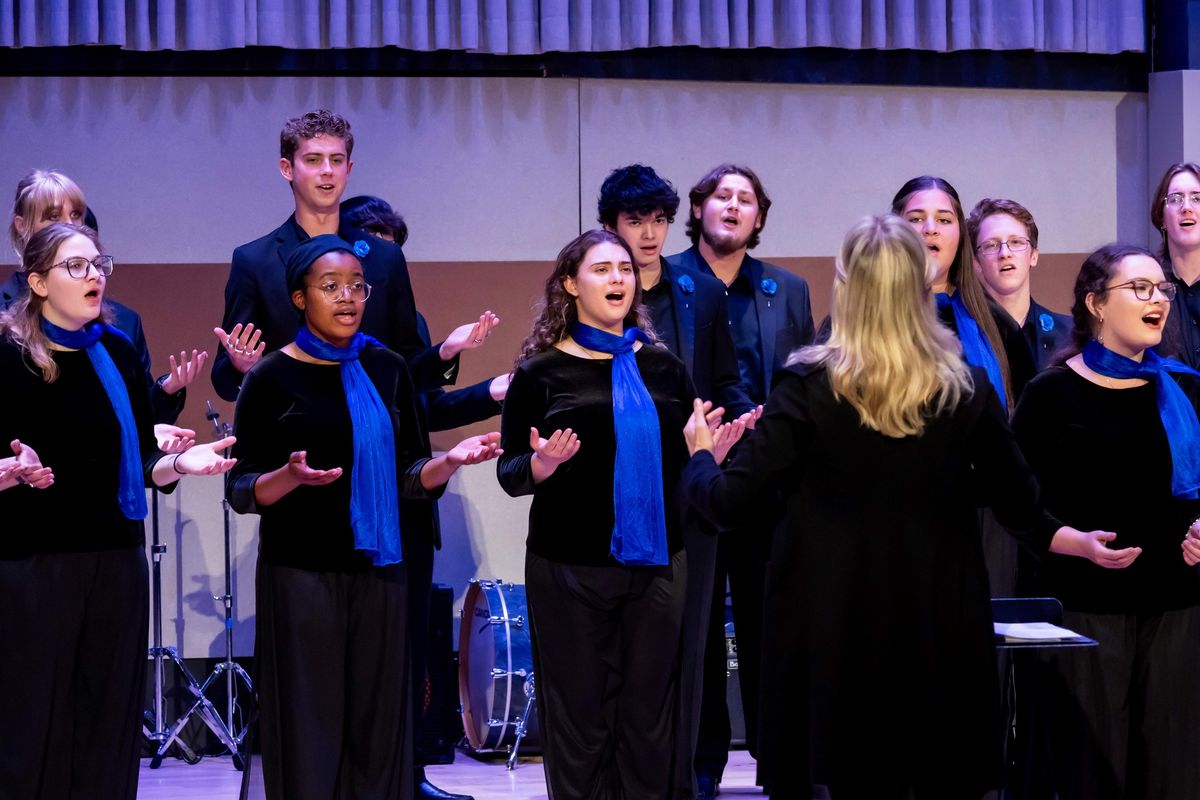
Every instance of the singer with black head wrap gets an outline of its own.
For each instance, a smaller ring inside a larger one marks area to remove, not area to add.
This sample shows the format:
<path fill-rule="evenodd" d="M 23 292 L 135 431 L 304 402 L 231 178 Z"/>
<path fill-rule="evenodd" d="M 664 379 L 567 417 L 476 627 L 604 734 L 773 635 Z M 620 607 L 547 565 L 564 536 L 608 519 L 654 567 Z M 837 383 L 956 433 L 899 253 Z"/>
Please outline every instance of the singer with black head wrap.
<path fill-rule="evenodd" d="M 298 245 L 285 265 L 290 296 L 303 321 L 293 342 L 263 358 L 247 375 L 238 400 L 235 422 L 239 463 L 228 490 L 235 511 L 261 514 L 256 655 L 264 784 L 268 798 L 410 798 L 412 789 L 407 670 L 407 586 L 403 542 L 432 524 L 430 505 L 420 500 L 437 497 L 458 467 L 496 457 L 499 434 L 470 437 L 442 456 L 431 458 L 418 422 L 412 383 L 404 360 L 358 330 L 371 290 L 352 245 L 334 235 L 318 235 Z"/>
<path fill-rule="evenodd" d="M 28 289 L 0 319 L 0 440 L 29 468 L 0 494 L 0 665 L 0 797 L 60 799 L 90 797 L 133 800 L 136 795 L 148 624 L 148 581 L 142 521 L 147 513 L 145 486 L 173 487 L 183 474 L 219 474 L 233 464 L 218 453 L 233 442 L 228 438 L 167 456 L 157 449 L 144 370 L 128 337 L 106 323 L 112 317 L 104 299 L 114 260 L 101 252 L 95 231 L 81 226 L 54 222 L 32 235 L 23 251 L 23 273 Z M 48 484 L 36 467 L 38 457 L 54 475 Z"/>

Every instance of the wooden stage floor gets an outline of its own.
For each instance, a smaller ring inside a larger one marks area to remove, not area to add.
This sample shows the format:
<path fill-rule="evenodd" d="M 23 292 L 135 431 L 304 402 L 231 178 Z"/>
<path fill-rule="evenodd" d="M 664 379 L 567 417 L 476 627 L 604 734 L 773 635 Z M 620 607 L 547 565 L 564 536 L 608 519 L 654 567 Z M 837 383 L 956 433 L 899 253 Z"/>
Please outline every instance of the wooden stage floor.
<path fill-rule="evenodd" d="M 523 759 L 513 772 L 505 770 L 503 760 L 481 761 L 459 752 L 454 764 L 426 768 L 431 782 L 446 790 L 473 795 L 478 800 L 547 800 L 541 759 Z M 190 765 L 175 759 L 166 759 L 158 770 L 150 770 L 148 758 L 141 761 L 138 800 L 220 800 L 238 798 L 242 774 L 234 769 L 229 757 L 205 758 L 198 764 Z M 721 796 L 763 796 L 754 785 L 755 763 L 745 750 L 731 751 L 724 782 L 721 786 Z M 251 798 L 262 797 L 261 781 L 258 772 L 252 772 Z"/>

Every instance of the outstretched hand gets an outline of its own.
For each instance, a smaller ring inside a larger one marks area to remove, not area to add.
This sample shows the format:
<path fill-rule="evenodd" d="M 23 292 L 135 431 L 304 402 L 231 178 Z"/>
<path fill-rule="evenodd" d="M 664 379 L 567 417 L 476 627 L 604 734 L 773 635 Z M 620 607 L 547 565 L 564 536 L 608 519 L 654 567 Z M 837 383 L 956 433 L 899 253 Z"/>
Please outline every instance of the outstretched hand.
<path fill-rule="evenodd" d="M 476 464 L 496 458 L 504 452 L 499 446 L 500 436 L 499 432 L 491 432 L 481 435 L 469 437 L 458 443 L 446 453 L 446 460 L 455 467 Z"/>
<path fill-rule="evenodd" d="M 483 313 L 476 322 L 464 324 L 454 329 L 446 338 L 440 347 L 439 354 L 442 360 L 447 361 L 452 359 L 462 351 L 482 347 L 490 335 L 493 328 L 500 324 L 500 319 L 492 311 L 488 310 Z"/>
<path fill-rule="evenodd" d="M 256 330 L 252 323 L 243 324 L 239 323 L 228 333 L 219 327 L 212 329 L 228 353 L 231 362 L 239 372 L 245 373 L 261 358 L 265 350 L 266 343 L 260 341 L 261 335 L 261 330 Z"/>
<path fill-rule="evenodd" d="M 1118 537 L 1114 532 L 1095 530 L 1087 532 L 1064 526 L 1055 533 L 1050 546 L 1051 552 L 1076 556 L 1088 559 L 1102 568 L 1111 569 L 1122 569 L 1128 567 L 1142 552 L 1141 547 L 1133 547 L 1117 549 L 1110 549 L 1107 545 Z"/>
<path fill-rule="evenodd" d="M 176 472 L 189 475 L 214 475 L 226 472 L 236 464 L 237 459 L 225 458 L 220 452 L 232 446 L 236 441 L 236 437 L 231 436 L 208 443 L 194 445 L 185 451 L 175 456 L 175 462 L 173 466 Z"/>
<path fill-rule="evenodd" d="M 553 434 L 547 439 L 541 437 L 536 427 L 530 427 L 530 446 L 534 454 L 534 460 L 540 462 L 548 471 L 547 475 L 575 455 L 579 450 L 581 442 L 571 428 L 555 430 Z"/>
<path fill-rule="evenodd" d="M 163 452 L 169 454 L 181 453 L 195 444 L 196 434 L 194 430 L 179 427 L 163 423 L 158 423 L 153 426 L 158 449 Z"/>
<path fill-rule="evenodd" d="M 344 468 L 338 467 L 323 470 L 310 467 L 307 463 L 307 451 L 295 451 L 290 454 L 288 462 L 286 466 L 289 477 L 301 485 L 316 486 L 328 484 L 340 478 Z"/>
<path fill-rule="evenodd" d="M 51 468 L 43 466 L 37 453 L 30 446 L 23 444 L 19 439 L 15 439 L 10 442 L 10 448 L 14 456 L 12 460 L 4 459 L 4 466 L 0 467 L 0 483 L 12 480 L 26 484 L 37 489 L 45 489 L 54 484 L 54 476 Z"/>
<path fill-rule="evenodd" d="M 189 359 L 186 351 L 181 351 L 177 361 L 174 355 L 169 356 L 171 368 L 166 377 L 160 385 L 165 394 L 174 394 L 190 385 L 198 376 L 208 357 L 207 351 L 198 351 L 193 349 Z"/>

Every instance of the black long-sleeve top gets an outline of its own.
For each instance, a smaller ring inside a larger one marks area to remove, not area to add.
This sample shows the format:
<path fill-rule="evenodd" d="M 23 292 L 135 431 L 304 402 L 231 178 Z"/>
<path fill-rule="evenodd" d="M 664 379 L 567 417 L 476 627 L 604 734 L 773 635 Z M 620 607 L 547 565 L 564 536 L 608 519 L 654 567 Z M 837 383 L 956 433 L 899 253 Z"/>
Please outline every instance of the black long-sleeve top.
<path fill-rule="evenodd" d="M 0 492 L 0 517 L 3 521 L 3 533 L 0 537 L 0 559 L 25 558 L 35 554 L 102 551 L 138 546 L 145 542 L 143 521 L 126 519 L 118 504 L 121 451 L 120 425 L 86 351 L 54 351 L 53 357 L 60 370 L 54 383 L 46 383 L 40 371 L 7 336 L 0 339 L 0 436 L 6 455 L 8 442 L 17 438 L 35 450 L 44 465 L 53 468 L 55 483 L 43 490 L 19 485 Z M 124 379 L 137 428 L 146 485 L 151 485 L 150 474 L 162 453 L 157 450 L 143 368 L 128 340 L 107 332 L 100 339 Z"/>
<path fill-rule="evenodd" d="M 612 360 L 590 360 L 550 348 L 527 359 L 516 370 L 508 391 L 501 420 L 502 450 L 497 468 L 500 485 L 512 496 L 532 494 L 527 548 L 534 554 L 559 563 L 597 566 L 617 564 L 609 555 L 614 523 L 613 478 L 616 450 L 612 397 Z M 682 546 L 681 521 L 682 506 L 678 488 L 679 475 L 688 455 L 682 429 L 691 413 L 693 390 L 682 361 L 660 346 L 643 346 L 636 354 L 639 371 L 658 412 L 662 453 L 662 478 L 669 552 L 676 553 Z M 570 428 L 580 437 L 580 450 L 544 481 L 535 485 L 531 475 L 530 427 L 536 427 L 544 439 L 558 429 Z"/>
<path fill-rule="evenodd" d="M 353 433 L 339 365 L 306 363 L 277 350 L 262 359 L 246 376 L 237 402 L 234 433 L 237 438 L 232 455 L 238 459 L 226 491 L 233 508 L 239 513 L 260 513 L 260 557 L 265 563 L 316 571 L 356 572 L 371 568 L 370 558 L 355 549 L 349 510 L 353 477 Z M 429 458 L 426 439 L 419 426 L 412 383 L 403 359 L 392 351 L 371 346 L 361 351 L 360 362 L 388 409 L 395 436 L 402 544 L 413 536 L 428 536 L 433 524 L 428 499 L 439 497 L 444 487 L 429 493 L 420 486 L 420 471 Z M 316 469 L 344 468 L 340 478 L 324 486 L 299 486 L 271 506 L 257 506 L 253 489 L 259 476 L 285 465 L 292 452 L 306 450 L 308 465 Z"/>
<path fill-rule="evenodd" d="M 1144 550 L 1129 567 L 1119 570 L 1104 569 L 1086 560 L 1050 554 L 1043 560 L 1035 584 L 1036 590 L 1059 598 L 1067 609 L 1104 613 L 1154 611 L 1200 604 L 1200 571 L 1183 563 L 1180 544 L 1193 520 L 1200 516 L 1200 501 L 1175 498 L 1171 492 L 1172 464 L 1167 439 L 1157 408 L 1154 385 L 1114 390 L 1090 382 L 1066 366 L 1048 369 L 1027 385 L 1013 421 L 1022 449 L 1040 481 L 1047 509 L 1066 524 L 1084 530 L 1104 529 L 1118 534 L 1110 548 L 1140 546 Z M 1186 376 L 1174 376 L 1195 405 L 1200 405 L 1200 380 Z"/>

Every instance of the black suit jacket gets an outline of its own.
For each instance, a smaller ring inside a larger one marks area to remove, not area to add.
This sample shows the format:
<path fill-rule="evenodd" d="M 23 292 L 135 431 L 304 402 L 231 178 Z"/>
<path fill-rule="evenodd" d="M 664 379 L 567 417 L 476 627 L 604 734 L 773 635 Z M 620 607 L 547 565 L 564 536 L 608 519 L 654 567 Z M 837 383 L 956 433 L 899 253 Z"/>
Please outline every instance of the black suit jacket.
<path fill-rule="evenodd" d="M 735 349 L 729 331 L 727 308 L 723 284 L 706 270 L 702 272 L 683 264 L 673 264 L 660 257 L 661 279 L 670 285 L 673 308 L 676 347 L 675 354 L 685 364 L 699 397 L 726 409 L 726 419 L 734 418 L 755 407 L 742 386 Z M 664 323 L 654 318 L 655 327 L 661 330 Z"/>
<path fill-rule="evenodd" d="M 1038 373 L 1050 365 L 1055 355 L 1071 342 L 1073 333 L 1073 321 L 1071 317 L 1048 309 L 1031 299 L 1031 304 L 1023 330 L 1027 341 L 1031 344 L 1032 354 Z"/>
<path fill-rule="evenodd" d="M 764 372 L 761 385 L 770 388 L 776 373 L 782 368 L 793 351 L 813 341 L 814 333 L 809 290 L 806 280 L 775 265 L 760 261 L 746 254 L 742 268 L 748 270 L 752 285 L 755 289 L 755 307 L 760 330 L 760 354 Z M 668 259 L 668 263 L 686 270 L 715 277 L 697 247 L 693 247 Z M 761 287 L 765 279 L 773 280 L 776 287 L 774 295 L 768 296 Z"/>
<path fill-rule="evenodd" d="M 186 402 L 186 388 L 172 394 L 166 394 L 156 382 L 151 371 L 151 358 L 140 317 L 133 309 L 108 298 L 105 302 L 113 314 L 112 326 L 130 338 L 144 371 L 154 423 L 175 424 Z M 17 271 L 0 286 L 0 311 L 6 310 L 17 300 L 29 291 L 24 272 Z"/>
<path fill-rule="evenodd" d="M 342 228 L 338 234 L 353 244 L 360 240 L 368 245 L 369 251 L 362 261 L 366 280 L 373 288 L 371 297 L 366 303 L 361 330 L 406 358 L 417 390 L 428 390 L 453 382 L 458 370 L 458 359 L 443 363 L 436 348 L 423 341 L 418 333 L 417 312 L 405 259 L 399 246 L 350 228 Z M 272 233 L 239 247 L 234 251 L 225 293 L 225 307 L 222 326 L 228 332 L 237 324 L 252 323 L 260 330 L 268 353 L 293 341 L 301 320 L 291 301 L 286 283 L 285 268 L 288 257 L 306 236 L 295 222 L 294 215 Z M 212 383 L 220 397 L 235 402 L 243 376 L 233 365 L 225 348 L 220 346 L 212 370 Z"/>

